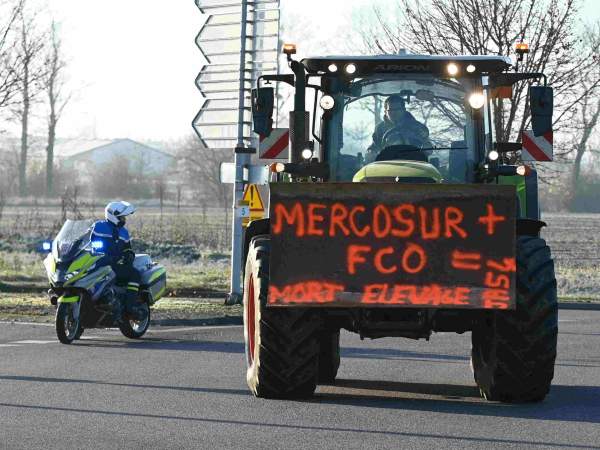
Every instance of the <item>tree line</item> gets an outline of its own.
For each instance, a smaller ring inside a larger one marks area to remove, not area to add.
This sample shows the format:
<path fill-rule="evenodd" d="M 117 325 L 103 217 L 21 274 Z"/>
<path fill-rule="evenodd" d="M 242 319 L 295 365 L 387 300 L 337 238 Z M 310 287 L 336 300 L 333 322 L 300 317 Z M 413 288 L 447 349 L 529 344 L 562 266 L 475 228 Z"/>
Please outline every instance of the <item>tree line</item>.
<path fill-rule="evenodd" d="M 4 180 L 13 180 L 15 168 L 18 174 L 18 194 L 23 197 L 29 195 L 28 165 L 30 158 L 30 125 L 32 117 L 41 113 L 45 116 L 46 128 L 46 137 L 45 192 L 48 197 L 54 195 L 55 179 L 54 147 L 56 140 L 57 127 L 63 112 L 71 97 L 66 85 L 66 73 L 67 65 L 57 24 L 53 19 L 49 18 L 38 5 L 30 0 L 0 0 L 0 137 L 7 132 L 6 126 L 16 124 L 20 137 L 17 160 L 11 164 L 5 160 L 0 174 Z"/>

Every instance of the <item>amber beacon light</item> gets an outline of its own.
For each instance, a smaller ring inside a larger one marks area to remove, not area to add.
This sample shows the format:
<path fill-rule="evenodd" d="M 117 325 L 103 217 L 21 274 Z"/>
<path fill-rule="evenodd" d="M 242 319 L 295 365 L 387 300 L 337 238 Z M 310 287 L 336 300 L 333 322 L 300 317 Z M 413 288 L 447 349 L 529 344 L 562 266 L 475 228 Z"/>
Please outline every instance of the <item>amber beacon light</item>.
<path fill-rule="evenodd" d="M 295 44 L 287 43 L 283 45 L 283 53 L 287 55 L 291 55 L 296 54 L 296 46 Z"/>

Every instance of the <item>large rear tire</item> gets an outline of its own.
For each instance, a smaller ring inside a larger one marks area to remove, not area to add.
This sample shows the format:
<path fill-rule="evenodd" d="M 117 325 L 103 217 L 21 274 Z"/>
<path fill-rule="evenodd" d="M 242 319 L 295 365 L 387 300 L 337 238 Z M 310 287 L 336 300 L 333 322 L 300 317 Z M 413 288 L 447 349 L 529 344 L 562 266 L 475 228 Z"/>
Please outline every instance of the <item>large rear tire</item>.
<path fill-rule="evenodd" d="M 269 265 L 270 239 L 266 236 L 257 236 L 251 241 L 245 268 L 243 305 L 244 303 L 244 327 L 247 370 L 247 383 L 254 396 L 268 398 L 303 398 L 310 397 L 316 389 L 318 373 L 319 348 L 318 335 L 319 324 L 314 311 L 306 308 L 289 307 L 266 307 L 269 283 Z"/>
<path fill-rule="evenodd" d="M 320 347 L 319 356 L 318 382 L 321 384 L 333 384 L 337 375 L 340 364 L 340 331 L 325 330 L 320 333 L 319 338 Z"/>
<path fill-rule="evenodd" d="M 74 313 L 75 303 L 59 303 L 57 308 L 55 320 L 55 327 L 57 336 L 60 342 L 64 344 L 71 344 L 78 336 L 80 326 L 80 317 L 75 320 Z"/>
<path fill-rule="evenodd" d="M 471 363 L 475 380 L 483 397 L 487 399 L 513 403 L 528 402 L 535 402 L 543 400 L 549 391 L 554 372 L 554 365 L 556 357 L 558 326 L 558 314 L 556 284 L 553 261 L 548 247 L 542 238 L 527 236 L 519 236 L 517 240 L 517 301 L 516 310 L 487 312 L 484 319 L 473 329 Z"/>

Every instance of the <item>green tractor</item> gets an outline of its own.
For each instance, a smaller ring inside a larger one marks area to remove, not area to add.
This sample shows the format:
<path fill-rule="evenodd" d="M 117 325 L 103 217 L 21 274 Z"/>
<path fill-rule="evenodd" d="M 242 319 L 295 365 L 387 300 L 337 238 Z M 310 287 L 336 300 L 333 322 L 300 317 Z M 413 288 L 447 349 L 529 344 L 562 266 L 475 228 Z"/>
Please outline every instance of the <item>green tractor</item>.
<path fill-rule="evenodd" d="M 543 74 L 513 72 L 510 58 L 498 56 L 448 56 L 398 55 L 293 59 L 295 46 L 283 47 L 293 74 L 263 75 L 253 91 L 253 131 L 265 137 L 272 131 L 274 81 L 294 86 L 294 109 L 290 113 L 290 160 L 271 165 L 269 218 L 250 222 L 244 236 L 244 320 L 248 386 L 255 396 L 270 398 L 301 398 L 313 395 L 317 385 L 334 383 L 340 363 L 340 332 L 342 328 L 368 338 L 393 337 L 428 339 L 433 332 L 472 332 L 471 366 L 476 384 L 485 399 L 506 402 L 534 402 L 543 400 L 549 391 L 554 371 L 558 330 L 556 280 L 549 248 L 540 236 L 541 227 L 536 172 L 531 166 L 510 164 L 526 145 L 537 145 L 530 153 L 551 151 L 552 92 Z M 521 142 L 495 142 L 494 98 L 510 96 L 513 83 L 528 81 L 532 128 Z M 314 92 L 312 118 L 305 105 L 308 91 Z"/>

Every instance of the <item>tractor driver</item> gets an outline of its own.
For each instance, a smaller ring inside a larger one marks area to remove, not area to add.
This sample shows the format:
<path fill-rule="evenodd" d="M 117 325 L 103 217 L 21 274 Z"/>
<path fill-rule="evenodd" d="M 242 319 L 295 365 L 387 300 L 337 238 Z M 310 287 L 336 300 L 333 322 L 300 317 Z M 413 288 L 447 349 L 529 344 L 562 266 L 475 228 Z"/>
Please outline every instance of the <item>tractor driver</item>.
<path fill-rule="evenodd" d="M 418 148 L 431 147 L 429 139 L 429 130 L 425 125 L 416 120 L 412 114 L 406 110 L 405 99 L 399 94 L 390 95 L 385 101 L 384 108 L 384 120 L 376 126 L 375 130 L 372 136 L 373 142 L 367 151 L 366 158 L 367 161 L 373 161 L 384 148 L 393 145 L 410 145 Z"/>
<path fill-rule="evenodd" d="M 124 303 L 128 312 L 135 316 L 139 315 L 137 306 L 140 283 L 140 273 L 132 266 L 135 258 L 135 253 L 132 249 L 129 234 L 125 226 L 127 217 L 135 212 L 136 208 L 128 202 L 122 201 L 115 201 L 108 204 L 105 209 L 105 220 L 95 222 L 92 228 L 92 240 L 103 242 L 98 250 L 103 253 L 116 274 L 116 293 L 113 305 L 113 318 L 117 324 L 123 321 L 122 315 Z"/>

